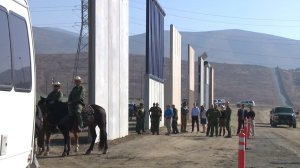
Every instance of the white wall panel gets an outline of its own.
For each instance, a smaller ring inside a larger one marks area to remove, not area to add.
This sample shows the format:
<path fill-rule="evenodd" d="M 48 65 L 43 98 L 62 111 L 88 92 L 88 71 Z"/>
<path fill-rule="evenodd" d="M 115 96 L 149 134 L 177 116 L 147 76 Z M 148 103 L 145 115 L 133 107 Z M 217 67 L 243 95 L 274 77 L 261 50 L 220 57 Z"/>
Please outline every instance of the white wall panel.
<path fill-rule="evenodd" d="M 145 88 L 145 95 L 144 99 L 145 109 L 149 109 L 151 108 L 153 103 L 159 103 L 159 106 L 162 110 L 162 119 L 160 123 L 160 127 L 164 125 L 164 116 L 163 118 L 165 108 L 164 99 L 164 84 L 150 78 L 149 75 L 146 75 L 145 80 L 146 83 Z M 149 116 L 149 112 L 150 111 L 146 110 L 146 116 L 148 116 L 150 117 L 146 117 L 145 120 L 145 128 L 148 129 L 151 127 L 150 116 Z"/>
<path fill-rule="evenodd" d="M 94 28 L 95 34 L 90 36 L 95 36 L 94 43 L 94 51 L 95 55 L 90 56 L 95 58 L 94 65 L 94 74 L 90 74 L 90 82 L 94 77 L 94 88 L 90 88 L 91 92 L 89 95 L 91 103 L 95 103 L 105 108 L 107 115 L 107 123 L 108 139 L 116 139 L 128 135 L 128 0 L 94 0 L 93 3 L 95 6 L 95 26 Z M 93 54 L 93 51 L 89 52 Z M 89 63 L 93 65 L 93 62 Z"/>
<path fill-rule="evenodd" d="M 192 46 L 190 45 L 188 45 L 188 69 L 189 69 L 188 71 L 189 75 L 188 79 L 189 85 L 188 83 L 189 100 L 189 110 L 191 110 L 193 106 L 193 104 L 195 101 L 195 80 L 194 82 L 195 78 L 194 68 L 195 60 L 194 62 L 195 56 L 195 52 Z"/>
<path fill-rule="evenodd" d="M 178 123 L 182 122 L 181 121 L 181 36 L 180 34 L 172 24 L 170 27 L 170 55 L 171 73 L 170 81 L 166 82 L 165 100 L 165 104 L 173 105 L 173 103 L 178 110 Z"/>
<path fill-rule="evenodd" d="M 210 67 L 209 72 L 210 83 L 209 88 L 209 101 L 211 104 L 215 102 L 213 102 L 214 98 L 214 68 L 212 67 Z"/>

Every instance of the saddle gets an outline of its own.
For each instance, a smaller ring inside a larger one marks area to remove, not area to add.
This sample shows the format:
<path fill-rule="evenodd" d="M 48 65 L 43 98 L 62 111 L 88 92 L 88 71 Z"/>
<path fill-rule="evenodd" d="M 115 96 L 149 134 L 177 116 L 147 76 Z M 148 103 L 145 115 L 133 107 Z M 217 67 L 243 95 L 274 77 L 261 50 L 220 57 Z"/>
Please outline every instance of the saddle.
<path fill-rule="evenodd" d="M 83 125 L 86 126 L 90 125 L 90 124 L 94 123 L 94 114 L 95 112 L 91 105 L 85 105 L 83 108 L 81 113 L 82 117 Z"/>

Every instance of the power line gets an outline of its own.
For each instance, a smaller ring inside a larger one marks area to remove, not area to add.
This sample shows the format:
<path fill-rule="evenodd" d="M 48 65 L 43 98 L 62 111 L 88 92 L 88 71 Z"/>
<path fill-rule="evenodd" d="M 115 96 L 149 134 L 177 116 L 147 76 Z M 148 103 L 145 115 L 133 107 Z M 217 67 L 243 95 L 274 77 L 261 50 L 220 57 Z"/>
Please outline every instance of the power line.
<path fill-rule="evenodd" d="M 75 5 L 71 6 L 39 6 L 29 8 L 31 9 L 50 9 L 55 8 L 53 9 L 66 8 L 80 8 L 80 5 Z"/>
<path fill-rule="evenodd" d="M 225 18 L 237 19 L 242 20 L 246 20 L 263 21 L 267 21 L 284 22 L 300 22 L 300 19 L 282 19 L 266 18 L 262 18 L 246 17 L 232 16 L 216 14 L 200 12 L 198 10 L 197 12 L 195 11 L 181 9 L 166 7 L 165 6 L 162 8 L 184 13 L 195 14 L 209 16 Z M 145 2 L 143 3 L 139 3 L 142 1 L 130 1 L 136 4 L 145 4 Z M 168 14 L 169 16 L 169 11 Z"/>
<path fill-rule="evenodd" d="M 201 19 L 193 17 L 180 16 L 175 14 L 169 13 L 168 12 L 167 16 L 171 16 L 179 18 L 184 19 L 195 21 L 198 21 L 212 23 L 225 24 L 234 25 L 245 26 L 262 27 L 287 27 L 296 28 L 300 28 L 300 25 L 279 25 L 263 24 L 257 24 L 241 23 L 227 22 L 221 21 L 209 20 L 205 19 Z M 132 8 L 144 11 L 144 9 L 137 7 L 130 6 L 132 7 L 130 8 Z"/>

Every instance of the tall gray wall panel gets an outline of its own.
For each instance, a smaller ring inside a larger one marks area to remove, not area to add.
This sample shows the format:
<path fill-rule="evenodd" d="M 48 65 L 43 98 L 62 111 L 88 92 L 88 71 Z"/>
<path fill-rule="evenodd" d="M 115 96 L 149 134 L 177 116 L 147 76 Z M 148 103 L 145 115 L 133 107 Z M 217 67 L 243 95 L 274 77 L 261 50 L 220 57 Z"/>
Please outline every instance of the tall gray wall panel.
<path fill-rule="evenodd" d="M 204 77 L 205 79 L 204 78 L 205 84 L 204 93 L 205 93 L 204 97 L 204 101 L 205 107 L 207 110 L 211 104 L 209 101 L 210 87 L 210 66 L 207 62 L 207 64 L 205 64 L 205 70 L 204 74 L 205 73 Z"/>
<path fill-rule="evenodd" d="M 128 58 L 128 0 L 90 0 L 93 6 L 89 7 L 94 11 L 94 16 L 88 15 L 95 18 L 88 20 L 94 22 L 94 26 L 90 28 L 90 37 L 90 60 L 89 82 L 90 90 L 89 97 L 90 103 L 95 103 L 103 107 L 107 113 L 107 123 L 108 139 L 114 139 L 128 135 Z"/>
<path fill-rule="evenodd" d="M 200 106 L 203 105 L 204 105 L 204 94 L 205 82 L 204 78 L 205 80 L 205 76 L 204 73 L 205 75 L 204 61 L 202 57 L 198 57 L 198 102 Z"/>

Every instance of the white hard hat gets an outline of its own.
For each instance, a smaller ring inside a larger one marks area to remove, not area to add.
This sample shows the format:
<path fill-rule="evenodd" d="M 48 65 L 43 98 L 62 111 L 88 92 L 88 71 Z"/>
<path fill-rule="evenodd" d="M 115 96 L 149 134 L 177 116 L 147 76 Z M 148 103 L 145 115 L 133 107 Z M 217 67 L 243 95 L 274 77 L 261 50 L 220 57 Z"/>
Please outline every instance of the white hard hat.
<path fill-rule="evenodd" d="M 80 76 L 76 76 L 74 79 L 74 80 L 81 81 L 81 77 Z"/>
<path fill-rule="evenodd" d="M 54 86 L 60 86 L 61 84 L 61 83 L 57 81 L 58 82 L 54 82 L 53 85 Z"/>

